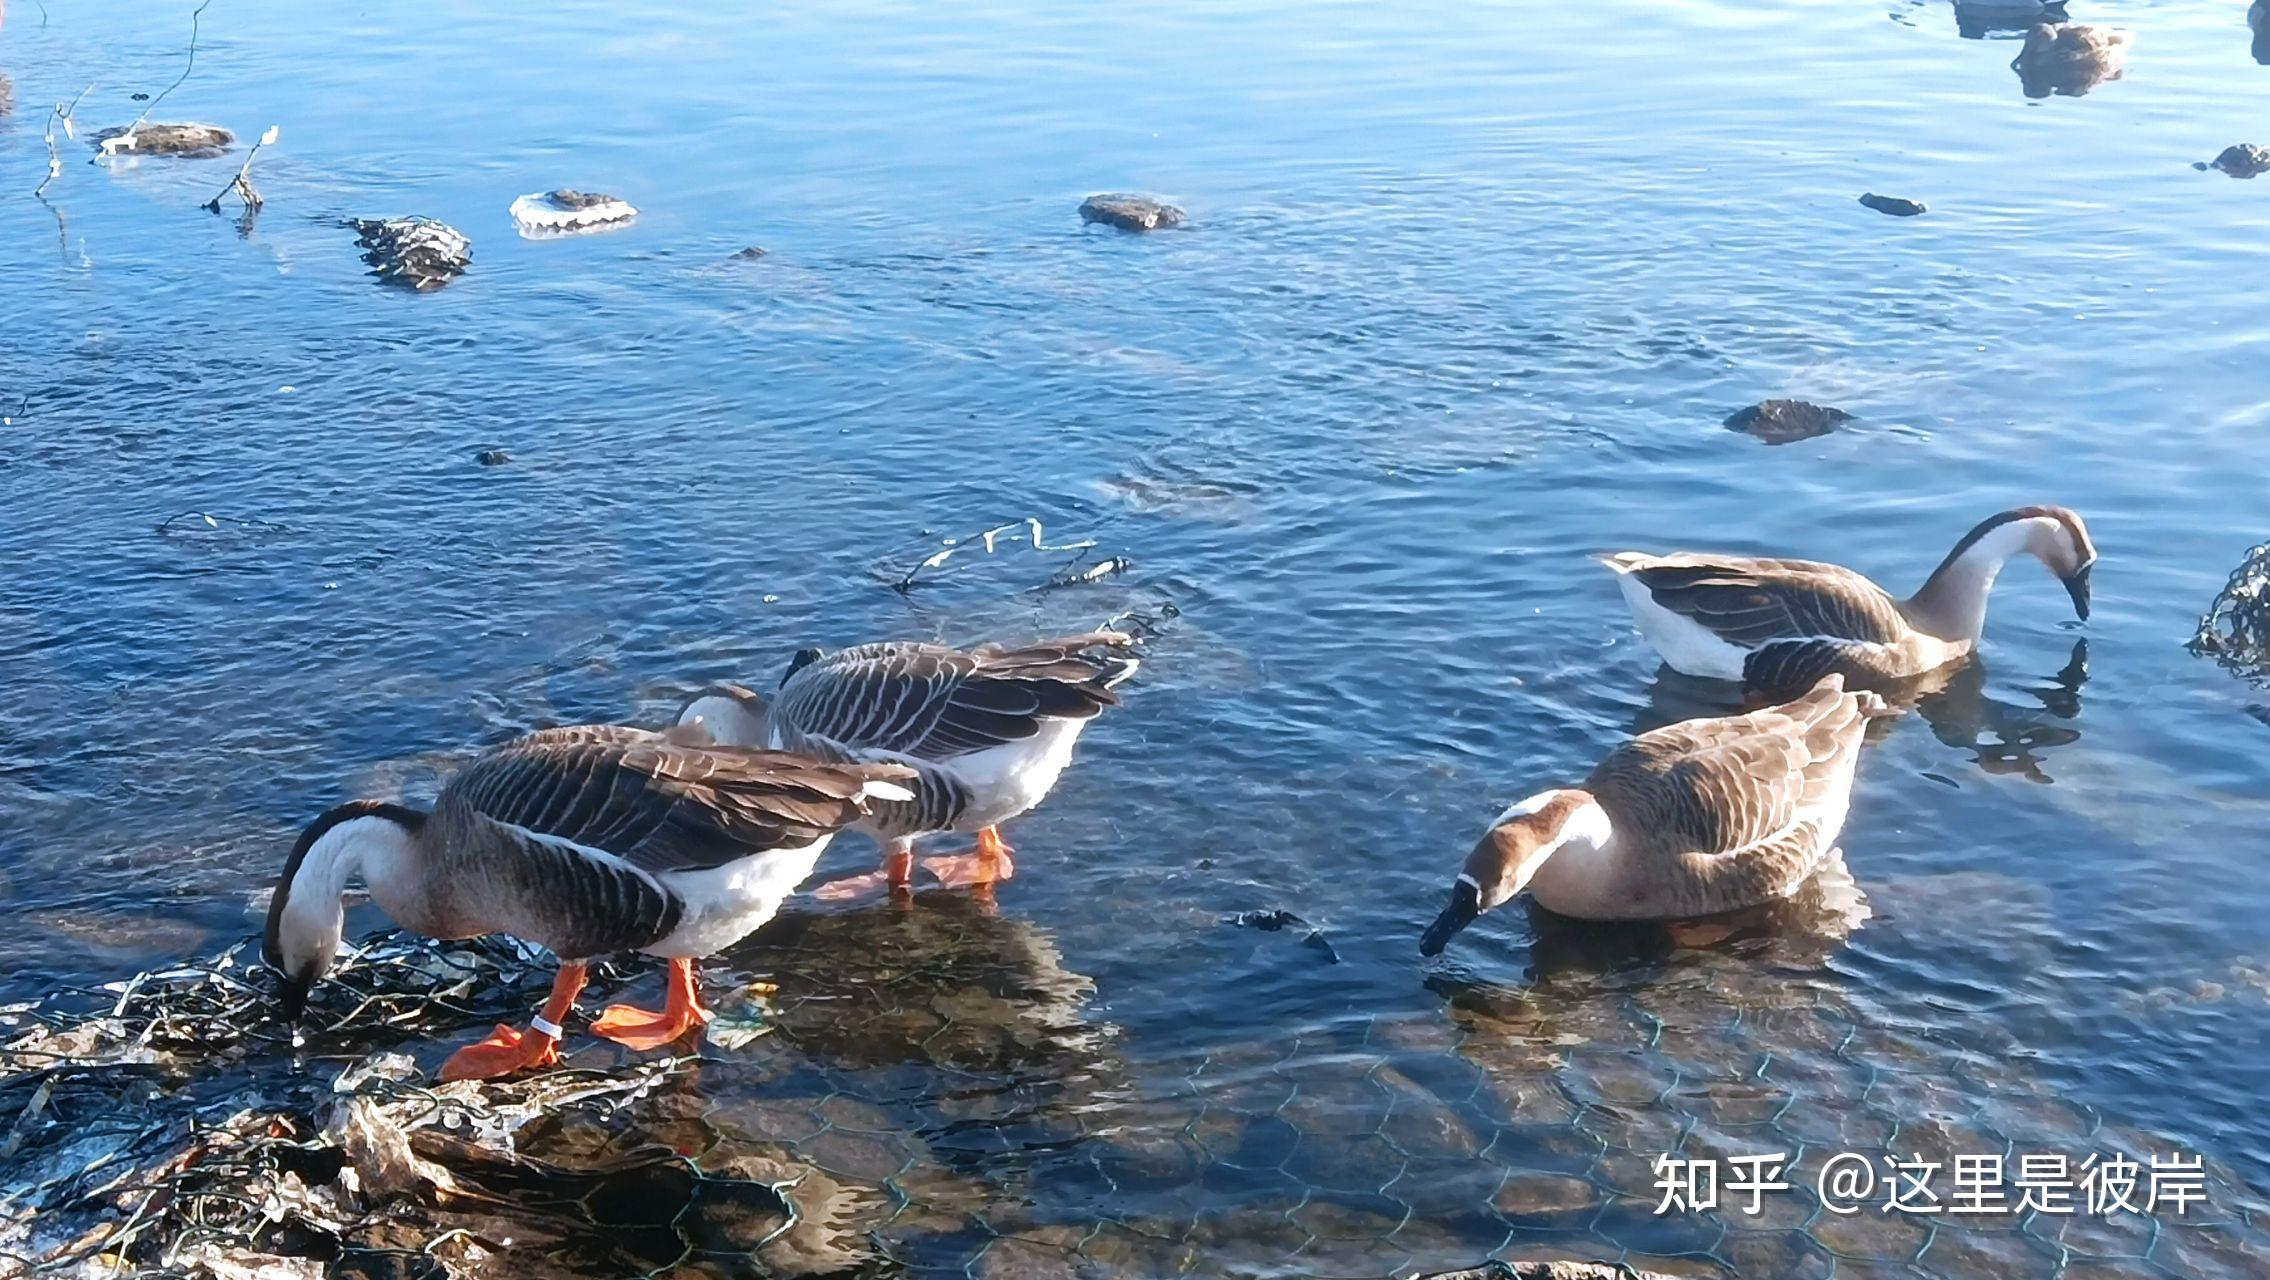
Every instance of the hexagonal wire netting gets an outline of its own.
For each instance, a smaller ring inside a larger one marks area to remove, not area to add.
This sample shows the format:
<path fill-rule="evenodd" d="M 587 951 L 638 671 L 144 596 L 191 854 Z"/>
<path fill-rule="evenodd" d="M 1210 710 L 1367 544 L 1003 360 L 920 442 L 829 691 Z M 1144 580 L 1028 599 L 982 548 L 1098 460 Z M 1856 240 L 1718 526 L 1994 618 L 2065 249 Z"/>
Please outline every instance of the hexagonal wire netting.
<path fill-rule="evenodd" d="M 1437 978 L 1443 1015 L 1350 1016 L 1301 1036 L 1138 1057 L 1087 1009 L 1091 990 L 1039 928 L 942 893 L 908 908 L 786 918 L 734 962 L 778 978 L 778 988 L 717 972 L 720 1043 L 696 1058 L 638 1063 L 585 1038 L 559 1070 L 509 1084 L 429 1086 L 411 1061 L 372 1049 L 523 1011 L 542 986 L 543 966 L 513 947 L 380 943 L 326 997 L 302 1067 L 251 1010 L 260 980 L 235 967 L 188 967 L 131 983 L 95 1020 L 24 1012 L 0 1089 L 12 1169 L 9 1208 L 50 1224 L 6 1243 L 26 1269 L 78 1259 L 78 1268 L 208 1276 L 296 1258 L 354 1276 L 478 1274 L 503 1258 L 532 1275 L 1387 1276 L 1467 1265 L 1487 1256 L 1597 1258 L 1686 1277 L 2258 1276 L 2270 1210 L 2231 1170 L 2209 1167 L 2206 1204 L 2184 1215 L 1834 1213 L 1811 1188 L 1836 1152 L 1950 1163 L 1958 1153 L 2121 1152 L 2143 1162 L 2171 1145 L 2047 1093 L 2010 1035 L 1978 1017 L 1918 1018 L 1866 1004 L 1823 964 L 1834 934 L 1785 917 L 1703 938 L 1678 967 L 1613 976 L 1554 972 L 1554 937 L 1540 935 L 1541 980 L 1522 991 Z M 1790 1187 L 1744 1213 L 1730 1194 L 1717 1212 L 1660 1214 L 1656 1156 L 1721 1157 L 1785 1151 Z"/>

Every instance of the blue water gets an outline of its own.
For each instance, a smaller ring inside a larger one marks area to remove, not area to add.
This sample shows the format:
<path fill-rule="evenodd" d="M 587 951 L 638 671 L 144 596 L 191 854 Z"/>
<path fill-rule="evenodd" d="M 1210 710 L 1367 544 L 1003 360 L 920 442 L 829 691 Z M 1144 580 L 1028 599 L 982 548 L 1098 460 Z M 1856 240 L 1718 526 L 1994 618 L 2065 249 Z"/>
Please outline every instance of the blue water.
<path fill-rule="evenodd" d="M 2072 17 L 2138 33 L 2125 75 L 2080 97 L 2026 98 L 2005 39 L 1967 39 L 1945 2 L 1506 5 L 781 6 L 365 6 L 337 15 L 219 0 L 202 17 L 194 71 L 153 116 L 282 131 L 252 170 L 268 204 L 250 226 L 199 210 L 242 158 L 90 164 L 76 141 L 41 203 L 47 106 L 80 94 L 79 131 L 127 122 L 183 69 L 191 6 L 15 2 L 0 38 L 0 548 L 0 1000 L 103 981 L 244 937 L 294 830 L 351 794 L 425 795 L 470 750 L 540 722 L 659 718 L 707 679 L 769 680 L 795 648 L 886 637 L 1011 638 L 1175 606 L 1136 683 L 1045 808 L 1020 823 L 1001 914 L 1092 987 L 1077 1017 L 1107 1034 L 1115 1085 L 1083 1104 L 1092 1140 L 988 1156 L 972 1172 L 1031 1223 L 1115 1224 L 1158 1247 L 1123 1273 L 1375 1275 L 1536 1252 L 1644 1259 L 1698 1275 L 2078 1275 L 2098 1256 L 2118 1274 L 2239 1275 L 2270 1246 L 2270 882 L 2262 871 L 2266 694 L 2184 651 L 2193 621 L 2264 523 L 2270 187 L 2192 168 L 2270 119 L 2270 80 L 2237 4 L 2072 2 Z M 1832 557 L 1905 590 L 1984 514 L 2045 500 L 2084 512 L 2102 550 L 2091 622 L 2026 564 L 1998 588 L 1979 669 L 1894 727 L 1865 760 L 1844 850 L 1876 916 L 1845 942 L 1788 936 L 1692 947 L 1563 944 L 1520 915 L 1486 920 L 1432 967 L 1413 945 L 1483 821 L 1510 799 L 1574 779 L 1625 733 L 1710 704 L 1661 678 L 1590 552 L 1691 547 Z M 1654 1217 L 1646 1158 L 1723 1121 L 1717 1093 L 1791 1069 L 1782 1119 L 1744 1138 L 1905 1151 L 1926 1116 L 1953 1146 L 2201 1151 L 2215 1170 L 2217 1231 L 2080 1223 L 1845 1240 L 1822 1224 Z M 472 237 L 472 271 L 430 296 L 374 284 L 338 218 L 438 216 Z M 1073 557 L 1005 544 L 903 597 L 886 586 L 948 538 L 1027 518 L 1134 567 L 1098 582 L 1040 591 Z M 535 243 L 512 233 L 510 200 L 561 184 L 624 195 L 643 211 L 625 231 Z M 1718 425 L 1732 409 L 1779 394 L 1838 404 L 1860 419 L 1821 439 L 1773 448 Z M 1159 193 L 1190 211 L 1187 229 L 1140 238 L 1080 224 L 1080 199 L 1118 188 Z M 1142 1183 L 1107 1176 L 1126 1131 L 1182 1132 L 1187 1170 Z M 1508 1170 L 1575 1179 L 1579 1210 L 1482 1209 Z M 1373 1148 L 1407 1096 L 1453 1118 L 1458 1136 Z M 1304 916 L 1340 957 L 1222 919 L 1264 907 Z M 978 1246 L 905 1226 L 893 1256 L 959 1269 Z M 1870 189 L 1930 204 L 1905 221 L 1857 205 Z M 731 959 L 754 973 L 785 963 L 760 935 Z M 1849 1132 L 1874 1107 L 1894 1132 Z"/>

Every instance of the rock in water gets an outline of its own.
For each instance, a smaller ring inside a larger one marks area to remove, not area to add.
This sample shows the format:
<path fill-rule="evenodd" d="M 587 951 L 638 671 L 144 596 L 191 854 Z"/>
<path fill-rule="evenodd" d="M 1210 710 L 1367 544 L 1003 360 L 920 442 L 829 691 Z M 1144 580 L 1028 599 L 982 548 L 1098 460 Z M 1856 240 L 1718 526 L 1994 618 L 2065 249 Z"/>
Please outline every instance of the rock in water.
<path fill-rule="evenodd" d="M 1853 419 L 1853 415 L 1839 409 L 1794 399 L 1770 399 L 1740 410 L 1725 419 L 1724 424 L 1729 429 L 1750 434 L 1769 444 L 1786 444 L 1827 434 L 1837 426 Z"/>
<path fill-rule="evenodd" d="M 423 216 L 387 219 L 353 219 L 348 222 L 358 233 L 358 244 L 365 249 L 364 257 L 378 277 L 424 292 L 439 288 L 465 272 L 470 262 L 470 242 L 462 233 L 443 223 Z"/>
<path fill-rule="evenodd" d="M 1872 192 L 1861 196 L 1858 201 L 1864 206 L 1884 214 L 1901 217 L 1911 217 L 1926 213 L 1926 206 L 1920 202 L 1904 198 L 1880 195 Z"/>
<path fill-rule="evenodd" d="M 767 256 L 767 250 L 761 247 L 749 246 L 729 255 L 729 260 L 750 262 L 759 260 Z"/>
<path fill-rule="evenodd" d="M 1102 194 L 1090 197 L 1081 204 L 1079 212 L 1085 222 L 1106 224 L 1126 231 L 1143 232 L 1178 227 L 1185 221 L 1186 215 L 1178 208 L 1149 197 L 1124 194 Z"/>
<path fill-rule="evenodd" d="M 498 448 L 490 448 L 479 451 L 475 456 L 476 462 L 485 467 L 490 467 L 506 465 L 512 461 L 511 455 L 505 450 Z"/>
<path fill-rule="evenodd" d="M 2215 168 L 2235 178 L 2250 179 L 2270 170 L 2270 149 L 2253 144 L 2242 143 L 2232 145 L 2219 154 L 2211 164 L 2196 165 L 2200 169 Z"/>
<path fill-rule="evenodd" d="M 625 201 L 613 196 L 561 188 L 552 191 L 521 196 L 512 203 L 509 211 L 523 234 L 574 231 L 624 224 L 636 216 L 637 210 Z"/>
<path fill-rule="evenodd" d="M 103 155 L 150 155 L 206 157 L 222 154 L 234 141 L 234 135 L 227 129 L 214 125 L 183 123 L 144 123 L 126 128 L 105 129 L 93 137 Z"/>

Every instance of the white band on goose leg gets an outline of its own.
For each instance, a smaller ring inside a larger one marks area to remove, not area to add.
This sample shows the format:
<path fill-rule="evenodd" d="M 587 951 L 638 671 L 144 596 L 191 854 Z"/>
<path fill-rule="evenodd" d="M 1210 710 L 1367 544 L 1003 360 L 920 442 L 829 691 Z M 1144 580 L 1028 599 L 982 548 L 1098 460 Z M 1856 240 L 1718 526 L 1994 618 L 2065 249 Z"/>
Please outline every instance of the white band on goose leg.
<path fill-rule="evenodd" d="M 558 1024 L 550 1021 L 540 1014 L 531 1017 L 531 1029 L 537 1033 L 557 1041 L 564 1037 L 564 1028 Z"/>

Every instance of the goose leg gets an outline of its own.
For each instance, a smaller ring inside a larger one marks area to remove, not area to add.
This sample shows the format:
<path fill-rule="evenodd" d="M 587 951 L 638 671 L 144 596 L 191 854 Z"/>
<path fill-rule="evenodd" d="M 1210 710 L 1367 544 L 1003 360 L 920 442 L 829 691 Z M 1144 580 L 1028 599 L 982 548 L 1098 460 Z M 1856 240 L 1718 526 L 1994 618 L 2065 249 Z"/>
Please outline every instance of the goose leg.
<path fill-rule="evenodd" d="M 986 826 L 979 831 L 976 851 L 971 854 L 936 857 L 923 859 L 923 867 L 949 887 L 968 887 L 985 890 L 998 881 L 1010 878 L 1014 872 L 1011 847 L 1003 840 L 995 826 Z"/>
<path fill-rule="evenodd" d="M 489 1037 L 455 1051 L 445 1062 L 439 1075 L 443 1081 L 497 1078 L 526 1068 L 547 1066 L 557 1062 L 558 1033 L 588 979 L 585 964 L 578 962 L 561 964 L 548 1001 L 526 1034 L 500 1023 Z"/>
<path fill-rule="evenodd" d="M 895 840 L 886 844 L 882 867 L 877 871 L 827 882 L 813 891 L 815 897 L 825 901 L 840 901 L 862 896 L 876 889 L 887 887 L 894 894 L 910 891 L 913 859 L 911 841 Z"/>
<path fill-rule="evenodd" d="M 670 1044 L 711 1021 L 712 1014 L 699 1000 L 692 960 L 683 958 L 670 959 L 666 1008 L 659 1014 L 619 1003 L 608 1007 L 592 1025 L 593 1033 L 637 1050 L 654 1050 Z"/>

